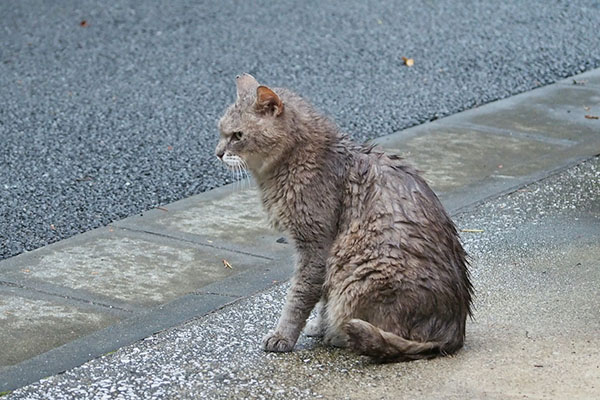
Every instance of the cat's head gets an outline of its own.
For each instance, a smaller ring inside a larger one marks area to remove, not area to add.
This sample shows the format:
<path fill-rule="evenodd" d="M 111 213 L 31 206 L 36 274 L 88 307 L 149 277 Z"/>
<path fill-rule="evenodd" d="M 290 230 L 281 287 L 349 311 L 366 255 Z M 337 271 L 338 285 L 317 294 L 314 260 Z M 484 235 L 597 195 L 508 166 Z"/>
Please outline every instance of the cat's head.
<path fill-rule="evenodd" d="M 254 77 L 248 74 L 236 77 L 237 91 L 237 98 L 234 104 L 229 106 L 219 121 L 218 126 L 220 133 L 220 139 L 216 148 L 216 156 L 228 166 L 233 169 L 247 167 L 255 176 L 260 174 L 281 157 L 292 144 L 289 137 L 285 133 L 285 107 L 279 96 L 272 90 L 265 86 L 261 86 Z"/>

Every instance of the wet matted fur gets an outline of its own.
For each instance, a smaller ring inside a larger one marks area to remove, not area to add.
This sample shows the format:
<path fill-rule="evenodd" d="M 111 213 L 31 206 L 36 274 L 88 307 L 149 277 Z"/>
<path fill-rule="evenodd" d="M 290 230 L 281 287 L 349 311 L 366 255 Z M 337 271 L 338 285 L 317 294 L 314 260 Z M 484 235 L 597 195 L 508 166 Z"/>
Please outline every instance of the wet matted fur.
<path fill-rule="evenodd" d="M 358 145 L 342 134 L 334 124 L 297 95 L 288 90 L 262 86 L 249 74 L 237 77 L 237 98 L 219 121 L 220 139 L 215 153 L 231 168 L 247 168 L 255 178 L 271 224 L 290 235 L 297 253 L 295 271 L 282 313 L 276 328 L 263 339 L 263 348 L 268 351 L 292 351 L 312 309 L 319 302 L 318 317 L 306 327 L 308 335 L 324 335 L 325 342 L 337 346 L 348 346 L 358 352 L 383 361 L 429 358 L 456 352 L 464 343 L 466 318 L 470 313 L 472 290 L 465 254 L 454 225 L 436 196 L 417 172 L 398 157 L 386 154 L 375 147 Z"/>

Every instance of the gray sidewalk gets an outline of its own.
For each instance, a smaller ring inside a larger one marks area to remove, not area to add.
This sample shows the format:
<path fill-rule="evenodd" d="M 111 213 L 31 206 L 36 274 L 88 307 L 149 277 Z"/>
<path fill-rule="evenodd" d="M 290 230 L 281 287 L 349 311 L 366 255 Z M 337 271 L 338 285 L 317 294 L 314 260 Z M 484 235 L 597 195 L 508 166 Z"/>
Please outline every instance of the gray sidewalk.
<path fill-rule="evenodd" d="M 240 183 L 221 188 L 1 262 L 0 267 L 0 342 L 4 350 L 0 354 L 0 392 L 13 389 L 76 366 L 195 317 L 206 314 L 274 285 L 273 289 L 215 314 L 132 346 L 80 368 L 120 362 L 139 346 L 152 353 L 157 342 L 169 348 L 171 336 L 192 329 L 191 337 L 176 339 L 203 343 L 220 340 L 212 328 L 226 332 L 232 341 L 226 346 L 234 354 L 245 346 L 252 354 L 246 361 L 236 356 L 235 376 L 239 387 L 239 371 L 259 359 L 266 377 L 274 374 L 273 368 L 302 368 L 305 356 L 310 367 L 316 358 L 335 359 L 355 374 L 379 374 L 378 369 L 347 353 L 321 348 L 280 357 L 256 352 L 257 342 L 277 315 L 283 286 L 277 285 L 291 275 L 291 250 L 278 234 L 266 228 L 254 188 Z M 376 140 L 385 149 L 402 154 L 420 168 L 452 214 L 458 216 L 459 228 L 480 228 L 485 224 L 493 227 L 491 234 L 464 238 L 472 253 L 481 255 L 474 267 L 479 305 L 492 316 L 480 313 L 470 328 L 474 338 L 458 358 L 435 361 L 430 365 L 451 369 L 475 353 L 478 362 L 506 368 L 511 358 L 524 356 L 534 336 L 541 344 L 533 347 L 544 361 L 549 346 L 543 333 L 546 328 L 559 346 L 575 328 L 584 335 L 573 337 L 573 351 L 580 355 L 587 339 L 597 349 L 598 296 L 592 289 L 598 285 L 598 196 L 597 162 L 585 163 L 588 169 L 575 176 L 581 186 L 568 187 L 573 194 L 587 188 L 592 195 L 566 204 L 587 212 L 576 217 L 556 207 L 549 195 L 517 206 L 530 192 L 486 201 L 600 154 L 600 120 L 584 117 L 600 114 L 600 69 L 558 83 Z M 524 267 L 556 277 L 550 302 L 544 302 L 546 321 L 518 296 L 519 290 L 531 298 L 544 293 L 531 290 Z M 197 381 L 211 378 L 194 369 L 202 363 L 181 374 L 184 383 L 168 387 L 170 397 L 192 397 L 203 385 Z M 381 371 L 410 376 L 430 364 L 415 363 L 392 367 L 382 367 Z M 502 204 L 506 204 L 505 228 L 486 218 Z M 240 320 L 230 325 L 220 325 L 219 318 L 243 314 L 249 329 L 239 329 Z M 589 368 L 581 379 L 598 378 L 598 365 L 584 359 L 579 367 Z M 507 309 L 530 321 L 532 325 L 507 323 Z M 584 267 L 570 275 L 562 267 L 579 259 Z M 548 205 L 528 220 L 518 220 L 539 203 Z M 25 398 L 47 388 L 45 383 L 20 392 Z M 213 375 L 215 390 L 222 389 L 229 377 Z M 559 354 L 550 359 L 556 369 L 559 362 L 580 357 Z M 343 397 L 324 381 L 319 393 L 332 393 L 332 398 Z M 195 347 L 187 349 L 199 359 L 214 354 Z M 565 330 L 550 329 L 558 316 L 564 317 Z M 54 378 L 58 382 L 77 382 L 71 375 Z M 517 329 L 526 329 L 525 339 L 514 337 Z M 479 269 L 497 265 L 501 274 Z M 504 250 L 520 249 L 513 253 L 494 250 L 494 242 Z M 142 378 L 157 371 L 140 369 Z M 468 393 L 458 384 L 456 396 Z M 294 393 L 286 382 L 282 393 Z M 364 393 L 390 395 L 365 388 Z M 566 298 L 569 308 L 556 308 Z M 261 375 L 252 375 L 248 382 L 259 380 Z M 66 385 L 64 393 L 77 397 Z M 302 389 L 307 376 L 295 386 Z M 504 230 L 524 224 L 524 229 Z M 537 271 L 546 262 L 547 272 Z M 592 322 L 578 326 L 585 317 Z M 529 371 L 522 376 L 534 379 Z M 580 292 L 572 283 L 580 282 Z"/>
<path fill-rule="evenodd" d="M 463 241 L 472 258 L 472 274 L 476 291 L 474 319 L 468 321 L 465 347 L 454 357 L 405 363 L 378 365 L 344 350 L 325 347 L 319 341 L 302 335 L 294 352 L 285 354 L 264 353 L 260 348 L 261 337 L 276 323 L 287 285 L 279 285 L 216 312 L 165 331 L 71 370 L 18 390 L 9 395 L 9 399 L 312 399 L 457 399 L 597 399 L 600 395 L 600 298 L 600 157 L 588 161 L 457 215 L 455 219 L 460 229 L 480 231 L 463 233 Z"/>

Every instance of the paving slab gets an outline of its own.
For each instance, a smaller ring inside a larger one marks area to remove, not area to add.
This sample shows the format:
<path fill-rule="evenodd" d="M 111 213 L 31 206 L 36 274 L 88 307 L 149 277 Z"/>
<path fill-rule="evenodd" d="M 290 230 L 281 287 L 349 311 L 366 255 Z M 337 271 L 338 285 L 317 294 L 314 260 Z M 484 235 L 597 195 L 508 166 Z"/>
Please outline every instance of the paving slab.
<path fill-rule="evenodd" d="M 537 140 L 528 138 L 495 134 L 476 127 L 456 127 L 441 123 L 424 125 L 399 134 L 385 137 L 376 141 L 387 151 L 399 155 L 418 168 L 437 193 L 445 193 L 454 191 L 493 176 L 500 175 L 506 176 L 504 167 L 522 166 L 524 175 L 531 171 L 531 161 L 565 147 L 561 145 L 541 142 Z M 546 165 L 535 166 L 537 171 L 554 165 L 557 160 L 548 160 Z"/>
<path fill-rule="evenodd" d="M 118 322 L 126 315 L 119 316 L 105 308 L 95 307 L 86 303 L 76 302 L 56 296 L 50 296 L 25 290 L 19 287 L 0 285 L 0 341 L 2 349 L 0 353 L 0 371 L 7 366 L 14 365 L 20 362 Z"/>
<path fill-rule="evenodd" d="M 250 179 L 176 202 L 159 209 L 153 209 L 141 215 L 130 217 L 116 223 L 115 226 L 169 236 L 202 244 L 260 256 L 270 259 L 282 257 L 291 253 L 292 249 L 282 238 L 282 233 L 274 231 L 268 224 L 266 216 L 261 204 L 258 191 Z"/>
<path fill-rule="evenodd" d="M 11 259 L 0 272 L 6 280 L 19 282 L 30 286 L 49 288 L 52 284 L 58 292 L 62 287 L 81 293 L 80 298 L 108 299 L 114 303 L 146 307 L 165 303 L 185 294 L 193 292 L 209 284 L 253 267 L 265 260 L 220 249 L 192 244 L 154 235 L 108 227 L 99 229 L 53 245 Z M 225 265 L 223 260 L 227 260 L 231 268 Z"/>
<path fill-rule="evenodd" d="M 511 132 L 522 132 L 532 137 L 551 142 L 555 139 L 570 140 L 576 142 L 600 135 L 600 121 L 586 118 L 593 106 L 597 109 L 600 102 L 600 88 L 591 86 L 565 85 L 558 84 L 534 90 L 525 94 L 512 97 L 464 114 L 465 122 Z"/>

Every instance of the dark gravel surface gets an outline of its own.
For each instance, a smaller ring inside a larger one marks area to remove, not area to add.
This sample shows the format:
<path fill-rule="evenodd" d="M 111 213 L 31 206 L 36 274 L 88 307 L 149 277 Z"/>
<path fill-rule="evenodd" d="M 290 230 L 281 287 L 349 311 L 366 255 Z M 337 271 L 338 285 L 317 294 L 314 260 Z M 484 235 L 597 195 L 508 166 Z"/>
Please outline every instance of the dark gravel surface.
<path fill-rule="evenodd" d="M 387 2 L 375 1 L 301 2 L 286 1 L 142 2 L 119 0 L 111 2 L 24 0 L 0 3 L 0 258 L 5 258 L 142 211 L 222 185 L 232 177 L 214 161 L 213 150 L 216 140 L 215 121 L 234 95 L 233 80 L 237 72 L 248 71 L 267 84 L 288 86 L 307 96 L 359 140 L 372 138 L 530 89 L 600 66 L 600 47 L 597 40 L 600 23 L 599 1 L 495 1 L 459 2 L 450 0 Z M 415 58 L 414 67 L 403 66 L 402 56 Z"/>

